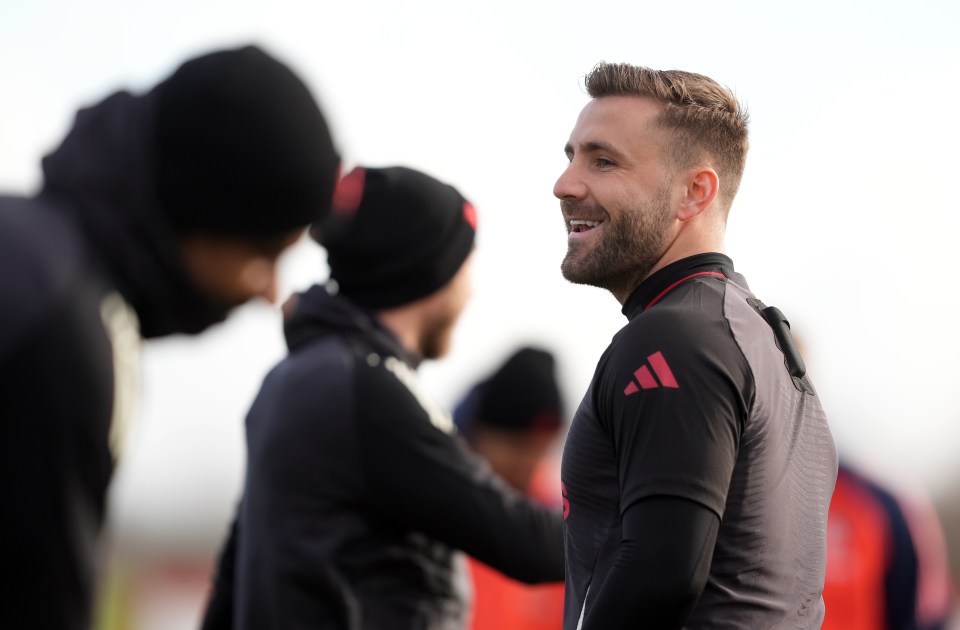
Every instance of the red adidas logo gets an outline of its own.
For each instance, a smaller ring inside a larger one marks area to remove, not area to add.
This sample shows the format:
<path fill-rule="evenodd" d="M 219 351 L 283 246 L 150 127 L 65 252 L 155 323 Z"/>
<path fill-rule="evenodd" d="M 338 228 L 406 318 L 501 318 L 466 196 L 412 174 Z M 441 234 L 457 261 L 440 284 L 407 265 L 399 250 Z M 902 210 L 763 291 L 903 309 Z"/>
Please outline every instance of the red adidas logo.
<path fill-rule="evenodd" d="M 645 390 L 661 387 L 670 388 L 679 388 L 679 384 L 661 352 L 659 351 L 647 357 L 647 361 L 649 365 L 645 364 L 632 373 L 636 380 L 629 383 L 624 390 L 624 394 L 628 396 L 639 392 L 641 388 Z"/>

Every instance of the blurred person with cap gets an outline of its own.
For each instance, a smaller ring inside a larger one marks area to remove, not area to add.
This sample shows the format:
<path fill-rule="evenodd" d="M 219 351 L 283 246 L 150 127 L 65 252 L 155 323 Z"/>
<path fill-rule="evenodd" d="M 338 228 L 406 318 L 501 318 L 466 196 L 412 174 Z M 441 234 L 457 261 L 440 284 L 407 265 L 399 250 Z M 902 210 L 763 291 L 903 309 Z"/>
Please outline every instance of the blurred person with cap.
<path fill-rule="evenodd" d="M 340 161 L 322 112 L 306 86 L 287 66 L 256 47 L 213 52 L 188 61 L 143 95 L 120 91 L 79 112 L 73 127 L 60 146 L 43 159 L 43 185 L 33 198 L 0 196 L 0 380 L 3 384 L 0 492 L 6 506 L 2 556 L 12 577 L 0 615 L 0 628 L 89 628 L 96 577 L 98 534 L 104 517 L 106 492 L 136 388 L 137 351 L 141 339 L 180 333 L 197 333 L 224 319 L 232 308 L 254 298 L 275 299 L 277 256 L 329 210 Z"/>
<path fill-rule="evenodd" d="M 563 579 L 561 515 L 527 500 L 498 477 L 462 443 L 451 418 L 419 385 L 416 370 L 422 360 L 442 357 L 449 349 L 452 332 L 471 292 L 470 269 L 476 222 L 474 207 L 455 189 L 413 169 L 360 167 L 352 171 L 338 186 L 332 215 L 312 232 L 327 251 L 331 279 L 290 299 L 284 328 L 290 354 L 268 374 L 246 420 L 248 459 L 243 495 L 220 561 L 203 628 L 257 628 L 434 629 L 463 628 L 467 611 L 461 550 L 520 580 L 538 582 Z"/>
<path fill-rule="evenodd" d="M 564 420 L 561 392 L 556 377 L 555 357 L 549 351 L 534 347 L 522 347 L 516 351 L 486 379 L 473 386 L 454 410 L 454 422 L 473 450 L 490 464 L 493 470 L 519 491 L 560 512 L 559 470 L 551 452 L 562 432 Z M 513 580 L 474 558 L 469 558 L 472 593 L 470 625 L 471 630 L 558 630 L 562 627 L 563 584 L 527 585 Z"/>

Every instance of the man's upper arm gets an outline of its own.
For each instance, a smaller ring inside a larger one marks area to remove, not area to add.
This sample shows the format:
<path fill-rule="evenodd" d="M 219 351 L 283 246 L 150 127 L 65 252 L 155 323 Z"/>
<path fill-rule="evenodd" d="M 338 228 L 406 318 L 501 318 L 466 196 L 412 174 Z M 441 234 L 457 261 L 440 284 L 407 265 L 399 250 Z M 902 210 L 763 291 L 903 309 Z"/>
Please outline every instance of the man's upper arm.
<path fill-rule="evenodd" d="M 749 367 L 722 319 L 711 319 L 701 313 L 662 308 L 647 315 L 643 325 L 625 329 L 609 358 L 600 394 L 617 454 L 620 480 L 621 513 L 635 502 L 651 496 L 675 496 L 694 501 L 709 508 L 722 518 L 729 483 L 738 453 L 740 437 L 749 404 L 751 382 Z"/>

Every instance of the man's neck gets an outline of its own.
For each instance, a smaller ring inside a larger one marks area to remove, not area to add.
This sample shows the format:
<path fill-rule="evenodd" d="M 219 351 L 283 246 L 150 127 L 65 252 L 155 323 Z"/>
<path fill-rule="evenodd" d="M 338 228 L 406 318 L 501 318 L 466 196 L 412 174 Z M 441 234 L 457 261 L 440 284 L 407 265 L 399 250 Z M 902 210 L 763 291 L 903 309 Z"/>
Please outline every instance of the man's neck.
<path fill-rule="evenodd" d="M 725 253 L 724 234 L 722 229 L 711 229 L 706 226 L 691 226 L 688 230 L 680 232 L 675 239 L 671 241 L 664 253 L 656 263 L 646 274 L 624 290 L 613 292 L 614 296 L 622 305 L 642 282 L 664 267 L 677 261 L 694 255 L 712 252 Z"/>

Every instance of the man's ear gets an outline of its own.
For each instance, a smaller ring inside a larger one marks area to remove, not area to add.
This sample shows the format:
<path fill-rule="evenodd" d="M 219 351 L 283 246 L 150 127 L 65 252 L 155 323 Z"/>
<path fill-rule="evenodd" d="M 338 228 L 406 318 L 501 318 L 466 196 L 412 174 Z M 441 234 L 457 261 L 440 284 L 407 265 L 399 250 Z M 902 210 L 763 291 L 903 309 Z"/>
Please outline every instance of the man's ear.
<path fill-rule="evenodd" d="M 715 200 L 719 192 L 719 177 L 711 167 L 701 166 L 688 170 L 686 174 L 683 195 L 677 213 L 677 218 L 681 221 L 687 221 L 699 215 L 709 207 Z"/>

